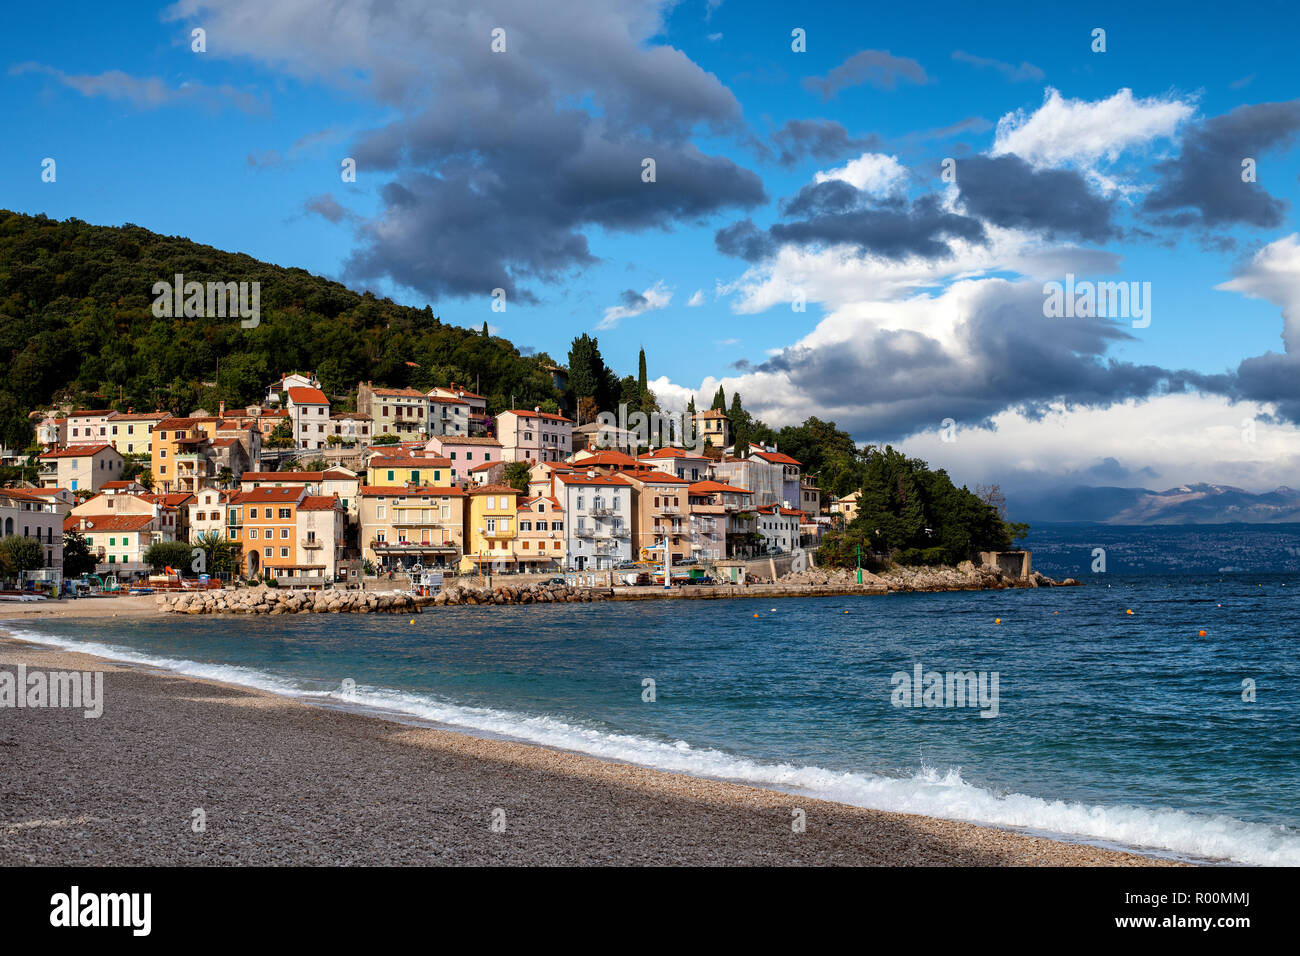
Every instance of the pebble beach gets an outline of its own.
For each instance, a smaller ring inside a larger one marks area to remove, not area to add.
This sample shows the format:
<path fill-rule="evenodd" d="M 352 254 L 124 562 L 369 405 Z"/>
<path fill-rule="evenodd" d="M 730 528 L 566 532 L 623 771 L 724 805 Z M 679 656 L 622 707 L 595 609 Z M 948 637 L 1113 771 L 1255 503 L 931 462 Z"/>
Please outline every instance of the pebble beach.
<path fill-rule="evenodd" d="M 0 641 L 0 670 L 31 669 L 103 671 L 105 692 L 104 716 L 90 720 L 69 709 L 0 710 L 0 745 L 8 766 L 0 807 L 0 865 L 224 865 L 267 864 L 340 865 L 938 865 L 1101 866 L 1168 865 L 1167 861 L 964 823 L 864 809 L 773 791 L 659 771 L 501 740 L 486 739 L 320 706 L 241 687 L 183 677 L 6 638 Z M 804 832 L 791 827 L 797 809 L 803 811 Z M 150 600 L 137 613 L 157 613 Z"/>

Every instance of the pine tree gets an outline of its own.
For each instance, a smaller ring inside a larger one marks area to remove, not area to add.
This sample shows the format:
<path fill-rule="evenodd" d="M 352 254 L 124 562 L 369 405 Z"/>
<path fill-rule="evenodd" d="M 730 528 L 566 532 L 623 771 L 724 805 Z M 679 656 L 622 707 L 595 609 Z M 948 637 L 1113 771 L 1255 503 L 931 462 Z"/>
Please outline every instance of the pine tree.
<path fill-rule="evenodd" d="M 715 395 L 711 407 L 712 410 L 726 410 L 726 399 L 723 387 L 720 384 Z"/>
<path fill-rule="evenodd" d="M 639 359 L 638 378 L 637 382 L 639 395 L 643 402 L 643 406 L 642 410 L 644 411 L 644 399 L 648 392 L 647 366 L 644 348 L 641 348 L 639 355 Z"/>

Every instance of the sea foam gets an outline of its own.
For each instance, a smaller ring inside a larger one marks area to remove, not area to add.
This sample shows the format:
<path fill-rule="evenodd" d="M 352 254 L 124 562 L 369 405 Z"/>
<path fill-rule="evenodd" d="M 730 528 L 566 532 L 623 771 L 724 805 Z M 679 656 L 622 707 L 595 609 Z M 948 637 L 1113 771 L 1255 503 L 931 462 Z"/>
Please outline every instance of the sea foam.
<path fill-rule="evenodd" d="M 669 741 L 618 733 L 558 718 L 461 705 L 429 695 L 359 684 L 352 693 L 308 687 L 308 682 L 282 677 L 253 668 L 147 655 L 128 648 L 9 628 L 14 637 L 133 664 L 165 669 L 182 675 L 240 685 L 282 695 L 429 722 L 486 736 L 508 739 L 668 771 L 768 788 L 867 808 L 1026 830 L 1041 835 L 1184 858 L 1262 865 L 1300 866 L 1300 830 L 1244 821 L 1229 816 L 1123 804 L 1095 805 L 1014 793 L 1000 794 L 965 781 L 958 768 L 924 768 L 908 776 L 836 771 L 819 767 L 761 761 L 709 748 L 695 748 L 685 741 Z"/>

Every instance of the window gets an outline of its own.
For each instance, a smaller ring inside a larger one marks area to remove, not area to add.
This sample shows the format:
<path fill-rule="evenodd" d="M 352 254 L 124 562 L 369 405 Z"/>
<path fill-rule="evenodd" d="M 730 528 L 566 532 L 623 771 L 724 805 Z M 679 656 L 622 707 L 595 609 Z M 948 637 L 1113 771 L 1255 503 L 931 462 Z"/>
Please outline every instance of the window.
<path fill-rule="evenodd" d="M 256 539 L 258 536 L 258 528 L 249 528 L 249 539 Z"/>
<path fill-rule="evenodd" d="M 410 473 L 410 482 L 418 484 L 420 479 L 420 474 L 418 470 L 412 470 Z M 437 477 L 436 472 L 435 474 L 435 480 Z"/>
<path fill-rule="evenodd" d="M 280 547 L 280 557 L 285 558 L 289 557 L 289 549 L 286 547 Z"/>
<path fill-rule="evenodd" d="M 286 528 L 280 528 L 280 539 L 289 539 L 289 530 Z"/>
<path fill-rule="evenodd" d="M 264 550 L 264 556 L 267 558 L 271 558 L 273 555 L 273 547 L 266 547 Z"/>
<path fill-rule="evenodd" d="M 286 508 L 278 509 L 278 517 L 281 519 L 288 519 L 291 517 L 291 513 L 290 509 Z"/>
<path fill-rule="evenodd" d="M 387 473 L 387 479 L 390 483 L 395 480 L 395 471 L 389 470 Z"/>

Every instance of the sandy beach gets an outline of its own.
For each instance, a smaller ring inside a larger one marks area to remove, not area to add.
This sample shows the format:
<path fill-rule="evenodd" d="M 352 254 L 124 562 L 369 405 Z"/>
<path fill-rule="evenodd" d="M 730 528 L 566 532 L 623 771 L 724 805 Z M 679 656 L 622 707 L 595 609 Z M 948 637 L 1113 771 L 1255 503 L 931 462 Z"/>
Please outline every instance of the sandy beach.
<path fill-rule="evenodd" d="M 7 759 L 0 810 L 0 865 L 316 864 L 703 865 L 1148 865 L 1164 861 L 956 822 L 868 810 L 766 790 L 666 773 L 521 744 L 483 739 L 316 706 L 249 689 L 155 672 L 6 638 L 0 640 L 0 669 L 103 670 L 105 711 L 97 720 L 70 709 L 0 709 L 0 744 Z M 806 831 L 792 832 L 794 809 L 805 811 Z M 205 831 L 194 831 L 195 811 L 202 811 Z M 503 833 L 492 831 L 493 818 L 506 821 Z"/>

